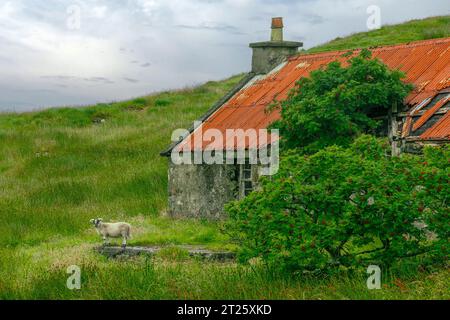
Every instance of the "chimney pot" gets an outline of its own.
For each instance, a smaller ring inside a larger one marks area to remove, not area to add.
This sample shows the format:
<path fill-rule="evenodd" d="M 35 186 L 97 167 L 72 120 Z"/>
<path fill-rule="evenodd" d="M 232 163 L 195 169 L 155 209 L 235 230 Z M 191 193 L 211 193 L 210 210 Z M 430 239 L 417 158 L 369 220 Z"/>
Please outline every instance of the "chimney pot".
<path fill-rule="evenodd" d="M 271 41 L 283 41 L 283 18 L 281 17 L 275 17 L 277 18 L 272 18 L 272 26 L 271 37 Z"/>
<path fill-rule="evenodd" d="M 281 17 L 274 17 L 276 18 L 272 18 L 272 29 L 277 28 L 282 28 L 284 27 L 283 22 L 283 18 Z"/>

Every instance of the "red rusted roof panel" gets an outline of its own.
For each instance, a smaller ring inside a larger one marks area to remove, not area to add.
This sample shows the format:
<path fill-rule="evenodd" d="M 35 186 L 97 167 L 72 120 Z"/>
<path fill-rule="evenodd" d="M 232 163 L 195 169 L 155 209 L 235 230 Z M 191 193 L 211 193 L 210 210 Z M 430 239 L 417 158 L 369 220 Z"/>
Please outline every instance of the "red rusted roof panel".
<path fill-rule="evenodd" d="M 354 50 L 350 57 L 343 57 L 349 50 L 311 54 L 303 54 L 290 58 L 281 68 L 245 87 L 213 114 L 202 126 L 203 131 L 209 128 L 217 129 L 225 135 L 226 129 L 256 129 L 265 128 L 280 117 L 279 111 L 268 112 L 266 108 L 276 100 L 280 101 L 286 99 L 290 91 L 300 78 L 309 76 L 311 72 L 337 60 L 346 65 L 349 58 L 358 54 L 360 50 Z M 380 47 L 370 49 L 374 57 L 379 58 L 391 68 L 400 70 L 406 74 L 406 81 L 414 85 L 414 89 L 404 102 L 412 109 L 428 98 L 436 96 L 438 92 L 450 86 L 450 38 L 413 42 L 408 44 Z M 448 113 L 440 121 L 421 135 L 423 139 L 448 137 L 450 130 L 450 117 Z M 413 125 L 411 116 L 407 118 L 402 134 L 404 136 L 409 135 L 412 127 L 413 131 L 426 123 L 445 102 L 441 101 L 427 111 Z M 198 129 L 178 147 L 189 145 L 193 146 L 192 137 L 199 135 Z M 212 143 L 214 148 L 221 149 L 218 143 Z M 202 143 L 202 148 L 206 147 L 209 143 Z"/>
<path fill-rule="evenodd" d="M 424 113 L 414 124 L 412 130 L 414 131 L 418 129 L 422 126 L 440 109 L 449 99 L 450 98 L 446 97 L 440 100 L 431 108 Z"/>
<path fill-rule="evenodd" d="M 450 111 L 447 111 L 447 112 L 436 124 L 426 131 L 420 136 L 421 139 L 426 140 L 450 140 Z"/>

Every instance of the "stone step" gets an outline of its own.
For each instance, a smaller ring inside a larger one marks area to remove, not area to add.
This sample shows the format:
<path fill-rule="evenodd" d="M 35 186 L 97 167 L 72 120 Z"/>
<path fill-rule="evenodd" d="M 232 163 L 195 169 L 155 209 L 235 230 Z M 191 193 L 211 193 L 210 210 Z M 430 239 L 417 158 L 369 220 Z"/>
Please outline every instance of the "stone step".
<path fill-rule="evenodd" d="M 114 246 L 101 246 L 94 249 L 98 252 L 110 258 L 123 257 L 129 257 L 141 255 L 153 256 L 161 250 L 168 247 L 161 246 L 137 247 L 126 247 L 124 250 L 122 247 Z M 191 257 L 196 257 L 205 260 L 224 262 L 231 261 L 235 260 L 236 256 L 235 252 L 221 251 L 213 251 L 202 248 L 190 246 L 175 246 L 187 251 Z"/>

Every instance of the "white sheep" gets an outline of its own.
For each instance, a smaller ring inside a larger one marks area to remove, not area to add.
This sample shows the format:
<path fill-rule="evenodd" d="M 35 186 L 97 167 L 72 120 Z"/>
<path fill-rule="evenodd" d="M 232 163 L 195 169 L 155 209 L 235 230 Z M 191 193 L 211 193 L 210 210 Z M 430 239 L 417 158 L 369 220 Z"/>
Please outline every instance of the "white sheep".
<path fill-rule="evenodd" d="M 91 219 L 90 221 L 96 229 L 99 235 L 101 235 L 105 245 L 109 244 L 109 238 L 123 238 L 122 244 L 122 248 L 126 248 L 127 240 L 131 238 L 131 225 L 127 223 L 122 222 L 116 223 L 104 223 L 100 217 L 96 219 Z"/>

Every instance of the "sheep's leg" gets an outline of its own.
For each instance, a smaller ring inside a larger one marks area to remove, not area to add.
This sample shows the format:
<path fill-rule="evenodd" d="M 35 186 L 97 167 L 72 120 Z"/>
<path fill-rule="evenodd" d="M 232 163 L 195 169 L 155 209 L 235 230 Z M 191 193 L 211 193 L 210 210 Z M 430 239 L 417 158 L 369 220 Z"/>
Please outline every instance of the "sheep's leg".
<path fill-rule="evenodd" d="M 127 244 L 127 237 L 125 236 L 123 236 L 122 247 L 124 250 L 126 248 Z"/>
<path fill-rule="evenodd" d="M 105 246 L 105 247 L 109 245 L 109 240 L 107 236 L 103 236 L 103 246 Z"/>

